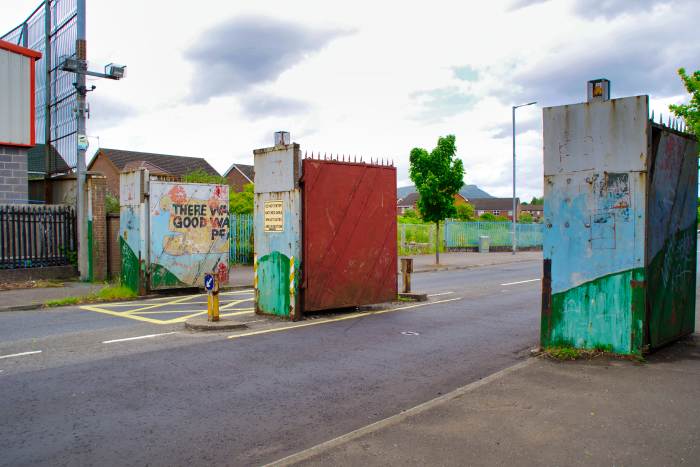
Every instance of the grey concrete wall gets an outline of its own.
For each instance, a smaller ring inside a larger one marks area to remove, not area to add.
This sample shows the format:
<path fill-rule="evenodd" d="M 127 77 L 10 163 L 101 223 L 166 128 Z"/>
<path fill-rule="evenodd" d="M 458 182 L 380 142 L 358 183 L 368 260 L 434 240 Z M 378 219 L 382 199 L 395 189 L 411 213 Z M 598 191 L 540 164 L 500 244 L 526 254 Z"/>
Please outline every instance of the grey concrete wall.
<path fill-rule="evenodd" d="M 27 157 L 28 149 L 10 146 L 0 145 L 0 204 L 28 203 Z"/>

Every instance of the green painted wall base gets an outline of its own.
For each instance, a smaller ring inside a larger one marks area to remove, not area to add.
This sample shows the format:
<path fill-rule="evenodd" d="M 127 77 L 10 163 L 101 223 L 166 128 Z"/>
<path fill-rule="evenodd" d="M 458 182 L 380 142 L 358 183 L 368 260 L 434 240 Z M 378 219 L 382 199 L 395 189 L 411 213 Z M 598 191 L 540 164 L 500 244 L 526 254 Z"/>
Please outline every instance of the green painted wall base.
<path fill-rule="evenodd" d="M 563 292 L 552 295 L 551 310 L 543 310 L 541 326 L 541 343 L 543 347 L 569 347 L 604 350 L 622 354 L 641 354 L 643 340 L 644 292 L 644 270 L 639 268 L 604 276 Z"/>
<path fill-rule="evenodd" d="M 122 285 L 127 287 L 135 292 L 139 292 L 139 260 L 126 241 L 120 236 L 119 240 L 121 256 L 121 273 L 120 277 Z"/>
<path fill-rule="evenodd" d="M 270 254 L 259 258 L 257 266 L 258 287 L 256 293 L 256 312 L 290 318 L 290 303 L 289 284 L 290 262 L 289 257 L 277 251 L 274 251 Z"/>

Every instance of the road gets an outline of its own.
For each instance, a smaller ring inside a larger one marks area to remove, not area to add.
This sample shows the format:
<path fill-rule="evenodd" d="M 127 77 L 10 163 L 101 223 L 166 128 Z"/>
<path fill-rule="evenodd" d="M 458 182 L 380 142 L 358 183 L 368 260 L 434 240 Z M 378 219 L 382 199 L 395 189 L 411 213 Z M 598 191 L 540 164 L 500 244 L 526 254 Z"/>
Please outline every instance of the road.
<path fill-rule="evenodd" d="M 188 306 L 146 308 L 158 302 L 145 302 L 137 313 L 166 311 L 161 323 L 110 313 L 75 308 L 0 313 L 0 465 L 246 465 L 267 463 L 392 415 L 518 362 L 538 341 L 541 263 L 536 261 L 467 270 L 416 274 L 413 288 L 432 294 L 431 302 L 414 308 L 410 303 L 395 311 L 360 316 L 342 315 L 301 322 L 312 326 L 264 321 L 250 313 L 244 290 L 226 302 L 240 301 L 229 308 L 251 322 L 250 332 L 209 334 L 186 332 L 176 318 Z"/>

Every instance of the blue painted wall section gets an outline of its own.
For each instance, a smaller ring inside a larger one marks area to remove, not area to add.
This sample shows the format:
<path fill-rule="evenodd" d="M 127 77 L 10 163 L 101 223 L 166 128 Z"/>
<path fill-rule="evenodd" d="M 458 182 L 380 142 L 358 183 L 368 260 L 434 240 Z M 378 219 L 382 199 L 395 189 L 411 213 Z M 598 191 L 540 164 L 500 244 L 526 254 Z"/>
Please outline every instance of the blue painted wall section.
<path fill-rule="evenodd" d="M 648 118 L 648 96 L 635 96 L 627 98 L 543 109 L 545 184 L 543 256 L 544 268 L 541 331 L 541 342 L 544 347 L 564 346 L 606 350 L 624 354 L 638 354 L 689 332 L 694 324 L 695 236 L 697 181 L 696 142 L 687 135 L 654 134 Z"/>

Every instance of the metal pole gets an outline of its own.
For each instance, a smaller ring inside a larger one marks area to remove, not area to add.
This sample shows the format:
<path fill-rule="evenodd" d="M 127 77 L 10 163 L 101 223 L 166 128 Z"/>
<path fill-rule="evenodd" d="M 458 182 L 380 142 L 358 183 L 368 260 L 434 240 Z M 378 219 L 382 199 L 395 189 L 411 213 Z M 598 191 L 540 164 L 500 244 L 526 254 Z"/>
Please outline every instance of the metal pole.
<path fill-rule="evenodd" d="M 87 243 L 87 228 L 86 224 L 87 216 L 85 209 L 85 149 L 78 143 L 80 136 L 86 134 L 86 86 L 86 79 L 84 74 L 76 73 L 76 80 L 78 93 L 76 114 L 77 122 L 77 133 L 76 137 L 77 155 L 76 167 L 77 189 L 77 204 L 78 266 L 81 280 L 88 280 L 88 258 L 87 251 L 90 246 Z M 77 26 L 76 55 L 82 66 L 87 70 L 86 45 L 86 0 L 77 0 Z"/>
<path fill-rule="evenodd" d="M 516 174 L 515 131 L 515 111 L 518 106 L 512 106 L 512 143 L 513 147 L 512 156 L 513 160 L 512 161 L 513 170 L 512 205 L 512 253 L 514 256 L 516 253 L 516 221 L 517 217 L 516 212 Z"/>
<path fill-rule="evenodd" d="M 537 101 L 515 106 L 512 107 L 512 133 L 513 155 L 513 189 L 512 202 L 513 206 L 512 211 L 512 254 L 515 254 L 517 249 L 516 240 L 517 217 L 516 204 L 516 139 L 515 110 L 520 107 L 532 105 L 536 104 Z"/>
<path fill-rule="evenodd" d="M 50 2 L 46 0 L 44 10 L 45 30 L 44 53 L 43 57 L 45 69 L 45 80 L 44 84 L 45 94 L 44 119 L 44 148 L 45 152 L 44 156 L 45 160 L 44 173 L 44 177 L 48 179 L 52 169 L 51 164 L 51 107 L 52 97 L 51 74 L 51 13 Z M 45 182 L 45 196 L 48 192 L 48 182 Z M 50 201 L 50 197 L 46 196 L 47 201 Z"/>

